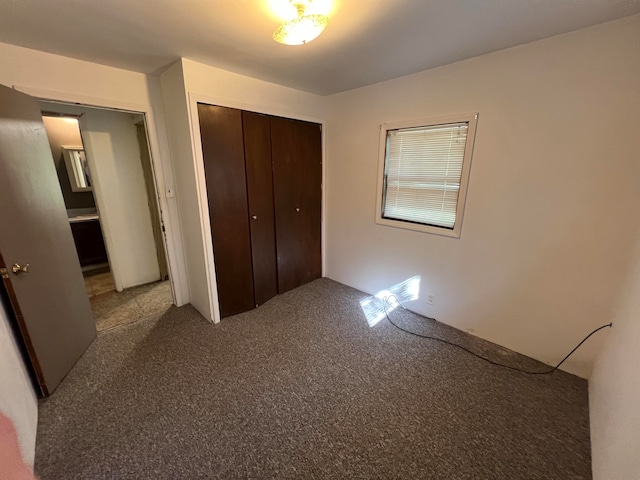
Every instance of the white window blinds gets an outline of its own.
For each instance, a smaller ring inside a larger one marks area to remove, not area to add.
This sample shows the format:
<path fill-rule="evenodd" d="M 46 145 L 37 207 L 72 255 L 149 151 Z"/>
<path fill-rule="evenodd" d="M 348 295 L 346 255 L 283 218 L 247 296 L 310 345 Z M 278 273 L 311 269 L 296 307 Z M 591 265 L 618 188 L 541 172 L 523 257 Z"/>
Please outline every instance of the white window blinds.
<path fill-rule="evenodd" d="M 384 179 L 383 218 L 399 220 L 454 229 L 469 122 L 460 122 L 447 124 L 392 130 L 387 131 Z"/>

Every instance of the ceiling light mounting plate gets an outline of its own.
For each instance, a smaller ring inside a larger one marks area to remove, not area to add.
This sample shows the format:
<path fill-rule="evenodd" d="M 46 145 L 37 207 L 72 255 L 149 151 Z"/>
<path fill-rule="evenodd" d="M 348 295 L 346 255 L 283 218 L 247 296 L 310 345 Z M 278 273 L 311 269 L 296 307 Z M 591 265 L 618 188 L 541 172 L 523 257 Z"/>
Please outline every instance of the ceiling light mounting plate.
<path fill-rule="evenodd" d="M 299 17 L 303 16 L 306 9 L 310 6 L 311 2 L 308 0 L 290 0 L 291 5 L 295 8 L 297 12 Z"/>

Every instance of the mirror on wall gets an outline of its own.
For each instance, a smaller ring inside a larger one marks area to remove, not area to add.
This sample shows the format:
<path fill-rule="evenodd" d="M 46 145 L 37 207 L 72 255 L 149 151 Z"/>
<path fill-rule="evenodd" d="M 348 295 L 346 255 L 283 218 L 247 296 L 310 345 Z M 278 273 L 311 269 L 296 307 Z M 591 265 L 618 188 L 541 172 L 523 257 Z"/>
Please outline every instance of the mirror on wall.
<path fill-rule="evenodd" d="M 64 158 L 71 186 L 73 192 L 92 191 L 92 186 L 89 168 L 86 159 L 85 153 L 83 147 L 62 146 Z"/>

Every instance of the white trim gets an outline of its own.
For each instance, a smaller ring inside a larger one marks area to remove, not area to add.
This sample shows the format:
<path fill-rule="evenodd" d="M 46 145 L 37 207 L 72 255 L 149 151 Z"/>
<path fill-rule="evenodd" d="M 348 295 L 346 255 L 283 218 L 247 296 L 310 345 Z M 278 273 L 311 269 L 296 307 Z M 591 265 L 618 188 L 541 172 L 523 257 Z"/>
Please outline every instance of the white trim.
<path fill-rule="evenodd" d="M 479 116 L 478 112 L 467 113 L 388 123 L 384 123 L 380 126 L 379 143 L 379 152 L 375 223 L 381 225 L 456 238 L 460 238 L 465 204 L 476 133 L 477 121 Z M 469 123 L 461 176 L 460 188 L 458 196 L 455 225 L 453 229 L 428 225 L 419 224 L 398 220 L 383 218 L 382 213 L 384 174 L 386 155 L 386 149 L 387 131 L 392 130 L 452 123 L 465 122 Z"/>
<path fill-rule="evenodd" d="M 149 104 L 136 104 L 117 100 L 49 90 L 24 86 L 12 85 L 15 89 L 44 101 L 58 102 L 73 105 L 77 105 L 143 114 L 145 118 L 145 122 L 151 153 L 152 168 L 154 173 L 154 182 L 157 188 L 156 194 L 159 201 L 159 213 L 165 226 L 164 240 L 168 263 L 170 282 L 175 303 L 178 307 L 189 302 L 189 290 L 186 275 L 186 267 L 182 250 L 180 223 L 175 205 L 173 209 L 169 206 L 165 193 L 169 187 L 173 189 L 174 182 L 171 163 L 166 154 L 162 156 L 153 107 Z"/>
<path fill-rule="evenodd" d="M 57 102 L 67 104 L 105 109 L 110 110 L 122 110 L 131 113 L 147 113 L 152 107 L 148 104 L 140 104 L 120 101 L 118 100 L 101 98 L 73 93 L 54 91 L 43 89 L 17 85 L 13 85 L 13 88 L 29 95 L 36 97 L 42 101 Z"/>
<path fill-rule="evenodd" d="M 209 315 L 206 317 L 215 323 L 220 323 L 219 304 L 217 294 L 217 284 L 214 261 L 212 236 L 208 220 L 210 217 L 207 196 L 203 154 L 201 146 L 201 139 L 197 107 L 197 101 L 193 102 L 191 94 L 189 94 L 189 127 L 191 131 L 192 157 L 194 164 L 194 171 L 196 175 L 196 193 L 198 204 L 201 238 L 204 251 L 205 263 L 204 263 L 209 304 Z"/>
<path fill-rule="evenodd" d="M 214 323 L 218 323 L 220 319 L 219 305 L 215 269 L 215 260 L 213 252 L 213 241 L 209 221 L 209 213 L 201 138 L 197 104 L 201 103 L 232 108 L 236 109 L 316 123 L 322 125 L 322 204 L 321 237 L 322 277 L 325 275 L 326 254 L 326 187 L 325 180 L 326 164 L 325 153 L 326 129 L 325 120 L 311 116 L 262 105 L 250 104 L 191 92 L 187 92 L 188 99 L 190 127 L 192 135 L 192 145 L 197 194 L 203 245 L 205 250 L 205 269 L 207 277 L 207 288 L 210 293 L 209 298 L 211 317 Z"/>

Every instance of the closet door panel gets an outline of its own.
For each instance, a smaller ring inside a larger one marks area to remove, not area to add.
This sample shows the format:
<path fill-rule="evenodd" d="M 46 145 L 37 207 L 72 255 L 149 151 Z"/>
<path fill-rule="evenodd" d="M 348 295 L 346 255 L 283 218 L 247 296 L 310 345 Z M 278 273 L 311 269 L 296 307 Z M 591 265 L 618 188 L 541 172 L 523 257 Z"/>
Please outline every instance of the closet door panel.
<path fill-rule="evenodd" d="M 250 112 L 242 111 L 245 155 L 250 225 L 255 305 L 261 305 L 277 294 L 277 277 L 275 221 L 273 194 L 273 184 L 271 154 L 270 121 L 268 116 Z"/>
<path fill-rule="evenodd" d="M 322 177 L 321 154 L 321 132 L 318 124 L 275 117 L 271 118 L 271 131 L 275 210 L 276 218 L 276 235 L 278 274 L 278 292 L 282 293 L 321 277 L 321 185 Z"/>
<path fill-rule="evenodd" d="M 210 223 L 213 240 L 217 285 L 221 318 L 252 309 L 255 305 L 254 299 L 252 266 L 243 138 L 242 115 L 240 110 L 202 104 L 198 104 L 198 108 L 210 217 Z"/>
<path fill-rule="evenodd" d="M 322 206 L 322 137 L 320 125 L 307 122 L 299 122 L 298 131 L 298 138 L 303 142 L 305 153 L 300 166 L 302 170 L 299 174 L 298 185 L 300 192 L 299 198 L 303 214 L 301 218 L 301 230 L 300 234 L 304 260 L 301 266 L 302 270 L 301 275 L 304 283 L 320 278 L 322 274 L 321 240 Z"/>
<path fill-rule="evenodd" d="M 298 236 L 300 215 L 296 215 L 297 193 L 296 180 L 297 182 L 296 153 L 290 146 L 294 140 L 295 134 L 293 126 L 286 119 L 271 117 L 271 134 L 274 192 L 278 278 L 278 292 L 283 293 L 300 285 L 297 273 L 296 265 L 300 263 L 301 251 L 300 242 Z"/>

